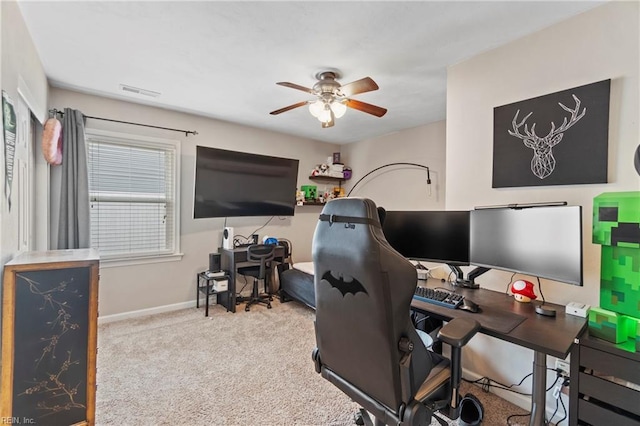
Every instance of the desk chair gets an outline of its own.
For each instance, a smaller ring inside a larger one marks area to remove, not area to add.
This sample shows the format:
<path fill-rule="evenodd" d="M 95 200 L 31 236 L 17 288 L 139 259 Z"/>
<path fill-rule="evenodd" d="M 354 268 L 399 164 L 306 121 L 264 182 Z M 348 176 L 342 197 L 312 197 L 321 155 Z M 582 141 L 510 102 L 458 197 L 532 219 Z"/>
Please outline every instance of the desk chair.
<path fill-rule="evenodd" d="M 315 231 L 312 250 L 315 270 L 316 319 L 315 324 L 317 348 L 312 352 L 316 371 L 374 416 L 375 424 L 428 425 L 436 410 L 454 420 L 459 417 L 461 366 L 461 349 L 481 327 L 476 321 L 456 318 L 440 330 L 437 337 L 451 346 L 451 360 L 428 350 L 419 337 L 410 319 L 410 306 L 417 282 L 416 268 L 388 244 L 381 229 L 378 213 L 372 200 L 361 198 L 342 198 L 330 201 L 324 207 Z M 372 424 L 366 412 L 362 410 L 364 423 Z M 441 424 L 446 425 L 443 419 L 435 417 Z"/>
<path fill-rule="evenodd" d="M 268 283 L 267 282 L 271 272 L 271 262 L 274 258 L 274 245 L 256 244 L 247 247 L 247 261 L 259 264 L 255 265 L 237 268 L 238 275 L 249 276 L 254 278 L 252 293 L 250 297 L 241 299 L 241 301 L 246 301 L 245 311 L 249 311 L 251 305 L 259 303 L 266 304 L 267 308 L 271 309 L 271 302 L 273 299 L 269 291 L 262 294 L 259 293 L 259 281 L 263 280 L 266 291 Z"/>

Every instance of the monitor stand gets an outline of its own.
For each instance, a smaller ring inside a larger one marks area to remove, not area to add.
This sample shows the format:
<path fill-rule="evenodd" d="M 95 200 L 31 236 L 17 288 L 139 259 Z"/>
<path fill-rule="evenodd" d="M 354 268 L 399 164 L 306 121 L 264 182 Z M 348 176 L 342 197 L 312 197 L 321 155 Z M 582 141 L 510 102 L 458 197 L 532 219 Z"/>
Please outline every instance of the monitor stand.
<path fill-rule="evenodd" d="M 448 265 L 454 273 L 456 277 L 454 284 L 459 287 L 465 288 L 476 289 L 480 287 L 479 284 L 475 283 L 475 278 L 490 270 L 490 268 L 478 267 L 469 272 L 466 279 L 464 277 L 464 273 L 457 265 Z"/>

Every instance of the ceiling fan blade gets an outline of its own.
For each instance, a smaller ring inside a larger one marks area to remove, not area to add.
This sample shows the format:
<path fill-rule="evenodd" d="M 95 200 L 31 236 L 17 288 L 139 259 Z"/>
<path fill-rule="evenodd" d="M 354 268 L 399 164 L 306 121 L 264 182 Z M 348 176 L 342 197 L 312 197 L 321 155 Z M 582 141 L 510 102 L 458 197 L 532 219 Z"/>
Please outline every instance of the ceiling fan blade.
<path fill-rule="evenodd" d="M 343 95 L 347 97 L 357 94 L 377 90 L 379 89 L 378 85 L 369 77 L 364 78 L 344 85 L 342 85 L 340 89 Z"/>
<path fill-rule="evenodd" d="M 346 99 L 346 106 L 367 113 L 374 115 L 374 116 L 381 117 L 385 115 L 387 111 L 387 109 L 370 104 L 363 102 L 351 99 Z"/>
<path fill-rule="evenodd" d="M 294 109 L 305 105 L 308 104 L 308 101 L 302 101 L 277 110 L 270 112 L 271 115 L 275 115 Z"/>
<path fill-rule="evenodd" d="M 293 83 L 287 82 L 278 82 L 275 84 L 279 85 L 299 90 L 312 94 L 316 94 L 315 93 L 312 89 Z"/>

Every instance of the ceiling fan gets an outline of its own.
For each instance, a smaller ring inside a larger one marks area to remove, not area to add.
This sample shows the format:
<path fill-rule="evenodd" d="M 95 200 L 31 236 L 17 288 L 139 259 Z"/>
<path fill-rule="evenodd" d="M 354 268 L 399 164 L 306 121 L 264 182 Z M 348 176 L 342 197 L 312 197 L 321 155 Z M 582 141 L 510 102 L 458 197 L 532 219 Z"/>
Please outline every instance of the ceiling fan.
<path fill-rule="evenodd" d="M 335 80 L 340 77 L 337 71 L 322 71 L 315 74 L 318 81 L 311 89 L 294 83 L 286 82 L 279 82 L 275 84 L 303 91 L 315 96 L 312 100 L 299 102 L 271 112 L 272 116 L 309 104 L 310 113 L 322 123 L 322 128 L 334 127 L 334 120 L 343 116 L 348 107 L 379 117 L 386 115 L 387 109 L 349 98 L 353 95 L 378 90 L 378 86 L 369 76 L 344 85 Z"/>

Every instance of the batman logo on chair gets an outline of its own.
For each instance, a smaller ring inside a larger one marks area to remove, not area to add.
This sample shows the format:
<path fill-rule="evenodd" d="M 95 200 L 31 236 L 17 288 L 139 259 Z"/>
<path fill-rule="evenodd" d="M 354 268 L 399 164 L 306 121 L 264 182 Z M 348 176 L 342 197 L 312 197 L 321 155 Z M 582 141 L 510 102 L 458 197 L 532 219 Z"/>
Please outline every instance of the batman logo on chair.
<path fill-rule="evenodd" d="M 360 292 L 365 292 L 363 293 L 368 294 L 366 290 L 360 282 L 353 277 L 352 276 L 350 281 L 346 281 L 341 273 L 338 279 L 333 275 L 331 271 L 327 271 L 322 275 L 322 279 L 330 284 L 334 288 L 338 289 L 344 297 L 348 293 L 355 295 Z"/>

